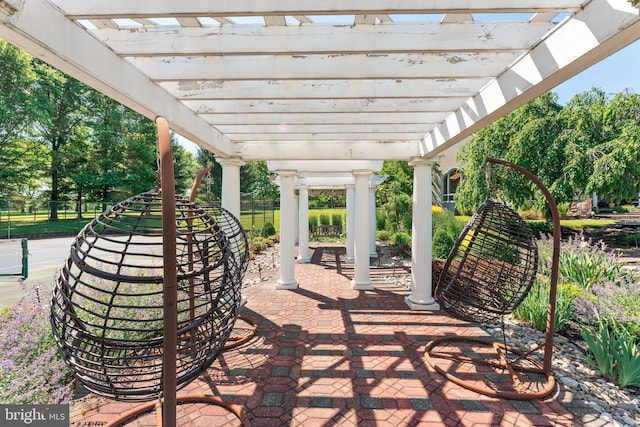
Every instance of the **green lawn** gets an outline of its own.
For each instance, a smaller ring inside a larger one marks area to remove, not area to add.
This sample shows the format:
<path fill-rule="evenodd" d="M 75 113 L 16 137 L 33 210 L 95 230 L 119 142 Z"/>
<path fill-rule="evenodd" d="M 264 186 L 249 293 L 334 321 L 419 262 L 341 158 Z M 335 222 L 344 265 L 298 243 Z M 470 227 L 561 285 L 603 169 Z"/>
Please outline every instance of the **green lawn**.
<path fill-rule="evenodd" d="M 30 213 L 11 213 L 11 219 L 10 230 L 11 236 L 43 233 L 76 232 L 80 231 L 94 216 L 93 212 L 84 213 L 84 218 L 80 219 L 75 218 L 75 212 L 69 211 L 59 211 L 59 221 L 48 221 L 47 212 L 44 211 L 36 214 Z M 608 219 L 573 219 L 560 221 L 562 226 L 578 229 L 603 227 L 616 221 Z M 253 226 L 260 231 L 265 222 L 272 222 L 278 232 L 280 225 L 280 211 L 276 209 L 273 213 L 273 221 L 269 212 L 262 215 L 258 214 L 253 216 Z M 341 214 L 344 227 L 346 223 L 346 208 L 334 208 L 332 209 L 309 209 L 309 218 L 319 218 L 321 214 L 331 217 L 335 214 Z M 241 212 L 241 224 L 246 231 L 252 229 L 252 217 L 250 212 Z M 8 226 L 6 210 L 0 218 L 0 238 L 8 237 Z M 464 224 L 471 218 L 467 216 L 457 216 Z"/>

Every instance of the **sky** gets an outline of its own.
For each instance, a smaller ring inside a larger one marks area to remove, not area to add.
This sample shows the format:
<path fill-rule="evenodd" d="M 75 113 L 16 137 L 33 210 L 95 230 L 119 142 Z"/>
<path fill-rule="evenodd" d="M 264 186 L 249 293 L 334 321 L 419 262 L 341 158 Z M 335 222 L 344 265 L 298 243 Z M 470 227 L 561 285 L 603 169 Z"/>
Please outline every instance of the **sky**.
<path fill-rule="evenodd" d="M 574 77 L 551 90 L 559 94 L 559 103 L 564 104 L 571 99 L 574 95 L 587 91 L 593 87 L 600 88 L 606 93 L 616 94 L 628 89 L 633 93 L 640 93 L 640 40 L 639 40 L 587 69 Z"/>
<path fill-rule="evenodd" d="M 575 95 L 589 90 L 594 87 L 602 89 L 605 93 L 614 94 L 627 90 L 633 93 L 640 93 L 640 39 L 619 51 L 552 89 L 552 91 L 558 94 L 559 102 L 564 105 Z M 197 145 L 181 137 L 180 142 L 190 151 L 196 153 Z"/>

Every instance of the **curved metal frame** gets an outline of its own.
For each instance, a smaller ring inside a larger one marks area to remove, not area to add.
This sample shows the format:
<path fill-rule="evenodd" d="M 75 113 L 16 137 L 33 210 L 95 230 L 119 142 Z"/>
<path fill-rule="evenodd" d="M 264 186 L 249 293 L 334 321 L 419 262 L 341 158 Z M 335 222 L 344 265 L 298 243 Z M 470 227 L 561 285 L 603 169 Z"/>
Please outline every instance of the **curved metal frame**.
<path fill-rule="evenodd" d="M 551 212 L 553 223 L 553 248 L 547 321 L 544 344 L 526 353 L 488 339 L 465 337 L 443 337 L 430 341 L 427 345 L 425 351 L 426 362 L 435 370 L 449 380 L 467 389 L 492 397 L 520 400 L 531 400 L 545 397 L 555 389 L 555 380 L 552 373 L 552 363 L 553 343 L 560 247 L 560 219 L 555 199 L 541 181 L 529 171 L 519 166 L 503 160 L 487 157 L 486 162 L 498 164 L 511 168 L 521 173 L 529 179 L 541 190 L 547 201 Z M 431 356 L 453 360 L 463 363 L 480 364 L 508 370 L 512 379 L 515 391 L 484 387 L 462 379 L 436 365 Z M 490 360 L 434 352 L 439 345 L 456 342 L 470 342 L 492 347 L 498 355 L 498 361 Z M 548 382 L 543 389 L 533 393 L 527 391 L 522 387 L 516 372 L 545 374 Z M 542 364 L 528 355 L 542 347 L 544 348 L 543 360 Z M 514 361 L 508 361 L 505 355 L 505 350 L 520 356 Z M 524 359 L 534 367 L 528 367 L 515 364 Z"/>

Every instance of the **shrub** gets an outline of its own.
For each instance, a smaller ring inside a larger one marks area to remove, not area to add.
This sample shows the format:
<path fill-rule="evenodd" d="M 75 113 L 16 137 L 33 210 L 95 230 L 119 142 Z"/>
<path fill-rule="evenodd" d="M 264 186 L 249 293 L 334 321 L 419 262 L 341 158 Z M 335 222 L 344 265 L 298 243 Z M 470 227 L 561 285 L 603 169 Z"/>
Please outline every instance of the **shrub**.
<path fill-rule="evenodd" d="M 378 211 L 376 211 L 376 229 L 379 230 L 385 230 L 386 218 L 386 216 L 382 213 Z"/>
<path fill-rule="evenodd" d="M 448 258 L 449 254 L 455 243 L 454 238 L 450 236 L 446 229 L 438 229 L 433 237 L 432 252 L 433 257 L 440 259 L 444 259 Z"/>
<path fill-rule="evenodd" d="M 332 225 L 342 227 L 343 223 L 343 221 L 342 214 L 338 213 L 333 213 L 331 217 L 331 223 Z"/>
<path fill-rule="evenodd" d="M 541 276 L 535 282 L 526 298 L 523 301 L 513 312 L 514 317 L 525 321 L 530 324 L 535 328 L 542 331 L 546 331 L 550 291 L 548 277 Z M 574 306 L 576 289 L 575 285 L 567 284 L 559 284 L 557 288 L 556 303 L 556 307 L 554 319 L 554 329 L 559 330 L 573 317 L 575 310 Z"/>
<path fill-rule="evenodd" d="M 560 202 L 557 206 L 558 212 L 560 219 L 567 219 L 567 216 L 569 208 L 569 204 L 565 202 L 561 203 Z"/>
<path fill-rule="evenodd" d="M 263 226 L 261 233 L 261 236 L 265 238 L 272 236 L 276 234 L 276 231 L 274 225 L 270 222 L 266 222 Z"/>
<path fill-rule="evenodd" d="M 576 303 L 576 317 L 581 323 L 594 327 L 602 320 L 609 322 L 609 326 L 617 328 L 618 334 L 629 334 L 635 341 L 640 341 L 640 311 L 638 307 L 640 303 L 640 283 L 629 277 L 624 279 L 618 285 L 611 282 L 596 285 L 591 288 L 589 293 L 578 297 Z"/>
<path fill-rule="evenodd" d="M 629 246 L 633 246 L 637 247 L 640 246 L 640 233 L 635 233 L 637 234 L 632 234 L 625 236 L 625 241 Z"/>
<path fill-rule="evenodd" d="M 309 225 L 309 230 L 312 231 L 318 224 L 318 217 L 315 215 L 309 215 L 308 219 Z"/>
<path fill-rule="evenodd" d="M 630 274 L 624 271 L 617 255 L 607 249 L 603 243 L 593 244 L 591 240 L 586 238 L 582 235 L 578 235 L 569 238 L 566 242 L 562 242 L 559 261 L 559 282 L 567 282 L 576 283 L 587 291 L 596 284 L 601 284 L 610 281 L 618 284 Z M 551 270 L 551 258 L 553 242 L 551 236 L 546 236 L 538 240 L 540 255 L 540 272 L 549 275 Z"/>
<path fill-rule="evenodd" d="M 528 224 L 534 236 L 539 239 L 545 236 L 553 234 L 553 223 L 549 221 L 527 221 Z"/>
<path fill-rule="evenodd" d="M 322 225 L 330 225 L 330 216 L 327 214 L 322 213 L 322 214 L 319 215 L 319 224 Z"/>
<path fill-rule="evenodd" d="M 401 255 L 407 247 L 411 240 L 411 236 L 404 232 L 395 232 L 391 237 L 391 241 L 395 248 L 395 255 Z"/>
<path fill-rule="evenodd" d="M 438 230 L 445 230 L 449 236 L 456 240 L 461 233 L 464 227 L 464 225 L 461 221 L 457 219 L 453 213 L 449 211 L 441 211 L 439 212 L 434 212 L 432 220 L 432 230 L 434 237 Z"/>
<path fill-rule="evenodd" d="M 391 233 L 387 230 L 378 230 L 377 233 L 377 239 L 381 241 L 389 241 L 391 236 Z"/>
<path fill-rule="evenodd" d="M 25 296 L 14 306 L 0 314 L 0 402 L 7 404 L 45 404 L 66 403 L 71 400 L 72 391 L 70 385 L 72 374 L 58 355 L 55 343 L 49 323 L 49 308 L 41 303 L 37 287 L 28 290 Z"/>

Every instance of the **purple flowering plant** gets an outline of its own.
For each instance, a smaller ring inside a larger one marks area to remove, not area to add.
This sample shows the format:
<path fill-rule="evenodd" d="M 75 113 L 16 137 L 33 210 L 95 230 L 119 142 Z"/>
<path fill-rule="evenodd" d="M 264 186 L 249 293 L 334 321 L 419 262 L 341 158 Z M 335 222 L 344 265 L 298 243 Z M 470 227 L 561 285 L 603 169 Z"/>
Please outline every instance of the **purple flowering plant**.
<path fill-rule="evenodd" d="M 66 403 L 70 401 L 72 396 L 72 374 L 58 354 L 49 323 L 49 310 L 47 297 L 37 286 L 27 288 L 24 295 L 17 304 L 0 309 L 0 402 L 8 404 L 45 404 Z"/>

